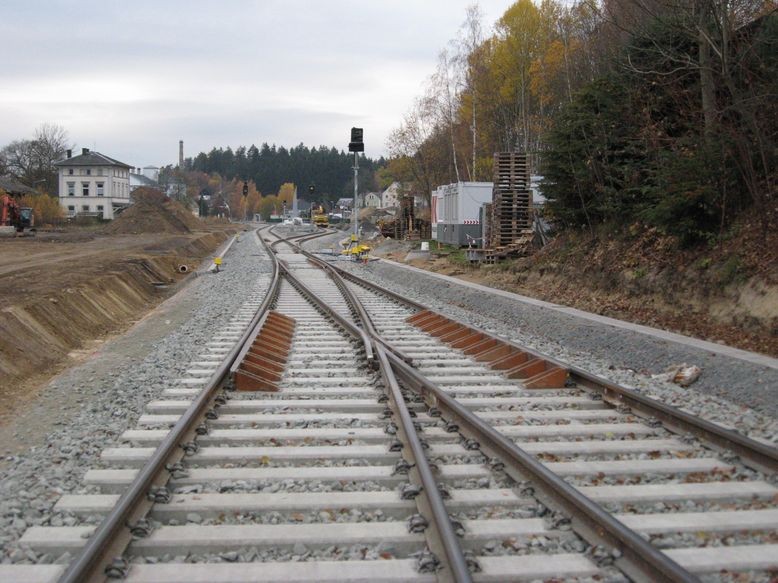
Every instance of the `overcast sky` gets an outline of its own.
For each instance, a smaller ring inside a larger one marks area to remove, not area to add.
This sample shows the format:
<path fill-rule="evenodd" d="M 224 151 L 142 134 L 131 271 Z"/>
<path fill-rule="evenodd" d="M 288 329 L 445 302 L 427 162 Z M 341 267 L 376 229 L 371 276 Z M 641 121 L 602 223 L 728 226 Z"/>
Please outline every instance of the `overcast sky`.
<path fill-rule="evenodd" d="M 457 34 L 471 0 L 167 0 L 122 2 L 117 0 L 0 0 L 0 72 L 0 145 L 30 136 L 43 121 L 63 125 L 77 147 L 89 147 L 134 166 L 161 165 L 177 162 L 179 138 L 184 140 L 186 157 L 216 146 L 233 146 L 267 143 L 289 146 L 298 144 L 346 147 L 351 126 L 364 126 L 367 155 L 385 155 L 385 140 L 435 69 L 438 53 Z M 480 0 L 486 32 L 511 4 L 511 0 Z"/>

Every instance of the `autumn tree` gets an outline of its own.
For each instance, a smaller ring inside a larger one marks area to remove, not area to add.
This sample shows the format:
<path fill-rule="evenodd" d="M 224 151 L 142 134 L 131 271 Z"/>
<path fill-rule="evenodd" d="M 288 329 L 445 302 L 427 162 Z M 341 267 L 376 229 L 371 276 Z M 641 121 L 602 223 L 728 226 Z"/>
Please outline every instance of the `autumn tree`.
<path fill-rule="evenodd" d="M 287 209 L 291 210 L 293 203 L 294 195 L 296 188 L 295 184 L 289 182 L 285 182 L 280 188 L 277 195 L 277 199 L 281 205 L 285 204 Z"/>
<path fill-rule="evenodd" d="M 64 221 L 64 211 L 57 198 L 44 194 L 27 194 L 22 197 L 19 204 L 24 207 L 29 207 L 33 209 L 36 225 L 47 225 L 45 224 L 58 225 Z"/>
<path fill-rule="evenodd" d="M 257 211 L 260 213 L 262 219 L 266 221 L 269 219 L 272 214 L 280 214 L 281 208 L 280 210 L 281 205 L 276 195 L 269 195 L 261 198 Z"/>
<path fill-rule="evenodd" d="M 262 196 L 257 190 L 253 181 L 247 181 L 248 191 L 246 196 L 243 195 L 243 181 L 235 179 L 229 182 L 227 190 L 228 194 L 228 199 L 232 218 L 238 220 L 251 219 L 259 209 Z"/>

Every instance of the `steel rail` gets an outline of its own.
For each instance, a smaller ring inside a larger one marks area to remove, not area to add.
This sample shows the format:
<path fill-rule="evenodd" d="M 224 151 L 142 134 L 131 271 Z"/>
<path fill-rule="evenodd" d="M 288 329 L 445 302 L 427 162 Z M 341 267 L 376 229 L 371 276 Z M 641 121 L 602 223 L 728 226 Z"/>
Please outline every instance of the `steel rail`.
<path fill-rule="evenodd" d="M 127 522 L 141 503 L 145 501 L 151 487 L 161 480 L 166 483 L 170 476 L 165 467 L 172 455 L 176 453 L 183 437 L 198 424 L 205 411 L 206 406 L 213 398 L 217 388 L 226 380 L 232 364 L 248 339 L 252 337 L 256 327 L 274 299 L 281 278 L 276 258 L 271 253 L 273 260 L 273 274 L 268 291 L 251 322 L 241 337 L 208 380 L 203 388 L 149 459 L 106 517 L 87 541 L 81 553 L 73 560 L 60 578 L 58 583 L 78 583 L 107 580 L 103 571 L 107 565 L 108 554 L 121 554 L 131 539 Z M 123 529 L 124 531 L 123 542 L 118 541 Z M 119 544 L 122 548 L 116 549 Z"/>
<path fill-rule="evenodd" d="M 404 399 L 387 359 L 387 353 L 380 344 L 373 349 L 372 338 L 367 332 L 340 314 L 288 270 L 283 261 L 279 260 L 286 279 L 306 297 L 339 323 L 348 333 L 361 340 L 367 353 L 375 351 L 378 357 L 376 362 L 389 389 L 389 396 L 396 405 L 401 428 L 406 436 L 423 489 L 422 494 L 425 498 L 432 517 L 438 540 L 445 555 L 445 565 L 452 581 L 465 583 L 472 580 L 459 540 L 455 532 L 427 458 Z M 348 289 L 342 289 L 347 301 L 353 306 L 360 305 L 361 313 L 368 315 L 356 297 Z M 391 355 L 399 362 L 404 362 L 399 356 Z M 369 319 L 362 323 L 372 327 Z"/>
<path fill-rule="evenodd" d="M 297 243 L 313 239 L 329 234 L 329 232 L 324 232 L 309 236 L 303 235 L 299 237 L 294 237 L 280 238 L 269 246 L 274 249 L 277 244 L 282 243 L 289 245 L 305 256 L 310 260 L 314 260 L 331 278 L 333 273 L 326 269 L 326 264 L 318 261 L 300 247 Z M 356 313 L 359 319 L 364 322 L 369 322 L 367 313 L 359 302 L 355 300 L 354 295 L 349 293 L 342 281 L 333 280 L 350 306 L 353 312 Z M 369 366 L 374 369 L 377 364 L 374 354 L 373 346 L 369 339 L 369 332 L 355 328 L 355 330 L 359 330 L 359 334 L 365 336 L 362 340 L 364 345 Z M 314 294 L 316 301 L 310 298 L 314 303 L 327 304 Z M 278 260 L 284 267 L 287 275 L 289 271 L 283 260 Z M 339 322 L 348 322 L 337 314 L 337 318 Z M 280 236 L 274 232 L 275 228 L 270 228 L 275 236 Z M 335 312 L 327 308 L 328 312 Z M 297 278 L 294 280 L 300 282 Z"/>
<path fill-rule="evenodd" d="M 661 581 L 691 583 L 700 580 L 634 531 L 619 521 L 597 504 L 546 467 L 531 454 L 523 450 L 416 370 L 389 353 L 388 357 L 395 371 L 406 386 L 410 386 L 426 397 L 431 397 L 435 406 L 467 432 L 506 466 L 506 470 L 517 480 L 528 479 L 540 489 L 544 498 L 552 501 L 553 505 L 560 507 L 585 528 L 575 529 L 587 538 L 591 544 L 607 544 L 618 549 L 618 563 L 631 577 L 647 581 Z"/>
<path fill-rule="evenodd" d="M 366 328 L 369 334 L 377 344 L 381 344 L 385 350 L 388 350 L 409 364 L 413 364 L 413 359 L 399 348 L 393 346 L 378 334 L 369 315 L 360 301 L 348 289 L 343 280 L 338 273 L 330 269 L 331 266 L 326 262 L 312 256 L 308 253 L 300 249 L 302 253 L 317 265 L 322 268 L 341 292 Z"/>
<path fill-rule="evenodd" d="M 581 493 L 562 478 L 548 469 L 532 455 L 520 448 L 416 370 L 394 355 L 388 354 L 381 350 L 379 354 L 383 354 L 406 385 L 414 388 L 423 395 L 433 395 L 434 405 L 459 421 L 480 444 L 493 452 L 503 463 L 508 462 L 516 471 L 512 472 L 514 479 L 529 478 L 534 484 L 538 484 L 544 497 L 576 518 L 590 542 L 605 543 L 618 549 L 620 565 L 633 576 L 650 581 L 661 581 L 689 583 L 699 581 L 697 577 L 652 545 L 636 532 L 616 519 L 599 505 Z M 368 316 L 369 332 L 374 339 L 378 335 Z"/>
<path fill-rule="evenodd" d="M 292 274 L 289 268 L 283 260 L 278 259 L 284 277 L 304 296 L 323 310 L 343 328 L 349 333 L 362 341 L 365 349 L 366 359 L 371 368 L 375 368 L 375 360 L 373 346 L 370 337 L 364 329 L 360 328 L 346 318 L 331 307 L 321 298 L 300 280 Z"/>
<path fill-rule="evenodd" d="M 422 486 L 430 512 L 433 516 L 435 532 L 434 540 L 438 541 L 447 559 L 444 564 L 448 566 L 449 573 L 442 573 L 438 575 L 449 575 L 454 581 L 463 583 L 473 581 L 458 538 L 454 529 L 423 447 L 414 426 L 413 421 L 388 358 L 386 350 L 378 343 L 376 349 L 384 382 L 387 386 L 410 450 L 414 469 Z"/>
<path fill-rule="evenodd" d="M 778 448 L 750 438 L 734 430 L 728 429 L 707 420 L 643 395 L 598 376 L 568 364 L 571 379 L 579 385 L 601 394 L 604 400 L 612 404 L 624 404 L 645 417 L 658 419 L 670 431 L 676 433 L 690 433 L 715 449 L 735 452 L 744 464 L 755 469 L 772 473 L 778 472 Z"/>
<path fill-rule="evenodd" d="M 778 448 L 750 438 L 736 431 L 728 429 L 699 417 L 641 394 L 577 367 L 569 364 L 508 339 L 500 338 L 501 342 L 535 357 L 545 360 L 569 371 L 571 380 L 589 390 L 600 394 L 602 398 L 612 404 L 623 404 L 629 406 L 640 416 L 659 419 L 671 432 L 684 434 L 689 433 L 716 449 L 730 450 L 737 454 L 745 465 L 761 471 L 778 472 Z M 397 301 L 413 308 L 438 313 L 418 302 L 405 298 L 401 295 L 346 271 L 339 267 L 333 265 L 329 266 L 341 275 L 353 282 L 388 296 Z M 495 335 L 477 326 L 468 325 L 472 330 L 490 337 Z"/>
<path fill-rule="evenodd" d="M 287 243 L 293 246 L 297 246 L 294 241 L 301 243 L 328 235 L 336 233 L 336 231 L 331 229 L 324 230 L 311 233 L 296 234 L 288 237 L 284 237 L 274 231 L 279 225 L 274 225 L 267 230 L 270 233 L 279 239 L 270 243 L 270 247 L 273 248 L 280 243 Z"/>
<path fill-rule="evenodd" d="M 616 548 L 620 557 L 618 561 L 632 576 L 652 581 L 699 581 L 697 577 L 686 570 L 565 481 L 463 406 L 456 400 L 395 355 L 387 354 L 388 359 L 405 383 L 425 394 L 432 395 L 435 404 L 461 422 L 476 439 L 483 442 L 498 458 L 507 459 L 514 468 L 516 479 L 531 477 L 532 481 L 541 484 L 542 495 L 566 510 L 592 539 L 606 543 Z M 611 402 L 623 403 L 646 415 L 658 418 L 672 430 L 688 431 L 716 446 L 729 449 L 759 466 L 775 471 L 778 450 L 675 408 L 646 397 L 588 372 L 537 352 L 512 341 L 506 341 L 513 347 L 567 369 L 572 379 L 586 388 L 602 394 L 603 398 Z M 418 309 L 429 308 L 318 259 L 333 271 L 359 284 L 376 290 L 400 302 Z M 493 336 L 479 327 L 469 326 L 475 331 Z"/>
<path fill-rule="evenodd" d="M 352 302 L 349 298 L 355 298 L 347 288 L 339 270 L 326 261 L 322 260 L 310 252 L 305 250 L 298 244 L 315 238 L 317 237 L 302 237 L 293 241 L 292 238 L 282 240 L 295 248 L 299 253 L 305 256 L 325 271 L 350 304 L 352 308 L 358 315 L 360 320 L 374 332 L 372 321 L 360 301 Z M 395 354 L 409 364 L 413 364 L 413 359 L 400 349 L 392 345 L 377 333 L 372 335 L 374 342 L 381 344 L 385 349 Z"/>

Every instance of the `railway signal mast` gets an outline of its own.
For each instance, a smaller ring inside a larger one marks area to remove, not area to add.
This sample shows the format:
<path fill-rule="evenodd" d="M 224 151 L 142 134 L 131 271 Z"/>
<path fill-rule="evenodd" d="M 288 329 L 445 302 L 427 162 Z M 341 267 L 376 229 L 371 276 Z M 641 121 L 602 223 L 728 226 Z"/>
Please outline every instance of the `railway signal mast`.
<path fill-rule="evenodd" d="M 242 190 L 242 195 L 244 200 L 245 208 L 245 219 L 248 223 L 250 221 L 249 210 L 247 202 L 247 198 L 249 190 L 247 181 L 248 180 L 244 179 Z"/>
<path fill-rule="evenodd" d="M 364 152 L 363 133 L 363 128 L 351 127 L 351 139 L 349 145 L 349 151 L 354 153 L 354 197 L 352 213 L 354 228 L 353 239 L 355 242 L 358 238 L 358 158 L 359 152 Z"/>

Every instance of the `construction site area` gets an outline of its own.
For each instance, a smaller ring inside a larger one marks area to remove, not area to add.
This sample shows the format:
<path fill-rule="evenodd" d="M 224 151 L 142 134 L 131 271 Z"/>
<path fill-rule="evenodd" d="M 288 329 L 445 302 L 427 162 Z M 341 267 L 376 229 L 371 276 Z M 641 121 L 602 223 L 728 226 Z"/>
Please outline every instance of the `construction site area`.
<path fill-rule="evenodd" d="M 21 397 L 29 397 L 40 384 L 58 372 L 76 363 L 106 338 L 122 332 L 176 290 L 176 284 L 196 270 L 239 227 L 228 223 L 200 221 L 180 204 L 160 195 L 138 193 L 135 204 L 111 223 L 40 230 L 33 237 L 0 237 L 0 410 L 4 416 L 10 415 Z"/>

